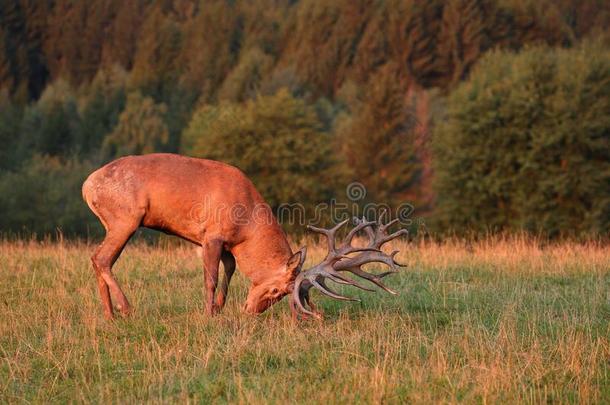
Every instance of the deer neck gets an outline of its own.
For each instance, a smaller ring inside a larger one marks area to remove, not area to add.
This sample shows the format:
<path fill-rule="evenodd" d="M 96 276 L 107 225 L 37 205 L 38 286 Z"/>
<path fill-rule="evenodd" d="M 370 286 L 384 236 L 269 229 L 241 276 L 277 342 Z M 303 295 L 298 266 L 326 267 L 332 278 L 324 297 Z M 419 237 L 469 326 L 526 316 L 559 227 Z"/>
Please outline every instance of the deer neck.
<path fill-rule="evenodd" d="M 263 282 L 276 277 L 282 277 L 285 270 L 285 266 L 292 254 L 291 249 L 284 232 L 276 222 L 272 224 L 260 224 L 255 227 L 249 232 L 249 236 L 241 243 L 233 248 L 232 252 L 235 257 L 240 270 L 245 275 L 255 284 Z"/>

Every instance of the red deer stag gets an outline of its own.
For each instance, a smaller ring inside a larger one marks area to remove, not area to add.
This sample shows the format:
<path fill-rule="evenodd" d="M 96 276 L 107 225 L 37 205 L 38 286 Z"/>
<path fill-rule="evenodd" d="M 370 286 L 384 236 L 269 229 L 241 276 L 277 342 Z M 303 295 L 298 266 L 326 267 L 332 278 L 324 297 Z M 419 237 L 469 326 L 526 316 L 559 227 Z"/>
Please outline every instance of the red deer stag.
<path fill-rule="evenodd" d="M 139 227 L 146 227 L 181 237 L 202 247 L 206 294 L 205 311 L 211 315 L 224 306 L 230 281 L 237 264 L 240 271 L 252 282 L 244 308 L 248 313 L 261 313 L 290 293 L 290 305 L 294 317 L 321 316 L 310 302 L 309 291 L 313 286 L 330 297 L 351 300 L 330 289 L 325 283 L 326 279 L 371 290 L 343 274 L 348 272 L 365 279 L 389 292 L 395 293 L 380 282 L 383 277 L 398 270 L 399 265 L 394 259 L 397 252 L 388 255 L 380 250 L 383 244 L 407 232 L 403 229 L 388 235 L 387 230 L 395 221 L 385 224 L 358 220 L 355 227 L 347 234 L 345 242 L 337 246 L 335 240 L 336 233 L 347 221 L 343 222 L 329 230 L 309 227 L 327 237 L 329 252 L 323 261 L 309 270 L 301 270 L 306 254 L 305 247 L 293 254 L 285 235 L 268 206 L 247 177 L 238 169 L 224 163 L 169 154 L 151 154 L 142 156 L 131 156 L 118 159 L 93 172 L 83 184 L 83 196 L 89 207 L 101 221 L 106 231 L 106 237 L 91 257 L 106 316 L 113 319 L 111 292 L 121 313 L 128 314 L 130 310 L 129 302 L 112 274 L 111 269 L 129 239 Z M 390 272 L 373 274 L 362 270 L 362 265 L 372 262 L 383 263 L 390 267 Z M 368 234 L 369 244 L 365 247 L 353 247 L 351 241 L 360 230 Z M 215 299 L 221 261 L 225 272 L 218 293 Z"/>

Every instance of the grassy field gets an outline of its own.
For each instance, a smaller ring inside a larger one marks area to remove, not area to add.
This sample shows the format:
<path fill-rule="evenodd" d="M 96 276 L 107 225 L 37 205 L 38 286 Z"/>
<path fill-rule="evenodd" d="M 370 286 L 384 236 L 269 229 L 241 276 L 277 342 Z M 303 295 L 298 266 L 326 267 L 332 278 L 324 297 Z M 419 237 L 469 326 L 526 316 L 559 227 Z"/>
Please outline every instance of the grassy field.
<path fill-rule="evenodd" d="M 567 244 L 539 247 L 533 242 L 516 238 L 509 240 L 491 240 L 472 245 L 458 243 L 401 245 L 399 258 L 410 266 L 387 282 L 401 293 L 397 296 L 348 291 L 363 298 L 363 304 L 336 302 L 318 295 L 314 297 L 327 314 L 323 322 L 292 323 L 286 300 L 258 318 L 240 313 L 248 282 L 240 275 L 235 276 L 225 311 L 212 319 L 203 315 L 203 279 L 199 261 L 192 247 L 152 247 L 130 244 L 114 269 L 136 311 L 131 318 L 105 322 L 89 260 L 92 245 L 0 242 L 0 402 L 170 402 L 174 401 L 260 403 L 306 402 L 361 403 L 396 403 L 465 402 L 469 403 L 548 402 L 610 403 L 610 249 L 604 246 Z M 324 254 L 320 248 L 310 249 L 309 264 Z"/>

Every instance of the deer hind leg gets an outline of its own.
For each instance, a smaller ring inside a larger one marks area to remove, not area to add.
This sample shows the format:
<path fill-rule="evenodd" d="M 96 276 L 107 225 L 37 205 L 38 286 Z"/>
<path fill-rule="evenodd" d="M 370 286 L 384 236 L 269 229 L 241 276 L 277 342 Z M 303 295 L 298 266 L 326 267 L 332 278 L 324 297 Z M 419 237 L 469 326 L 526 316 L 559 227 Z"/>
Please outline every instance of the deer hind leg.
<path fill-rule="evenodd" d="M 221 260 L 223 264 L 224 272 L 224 276 L 222 279 L 220 286 L 220 290 L 216 298 L 216 304 L 219 310 L 224 307 L 228 293 L 229 284 L 236 268 L 236 264 L 234 256 L 230 253 L 226 251 L 222 251 Z"/>
<path fill-rule="evenodd" d="M 113 313 L 112 302 L 110 296 L 110 291 L 117 302 L 117 308 L 126 316 L 129 312 L 131 307 L 125 295 L 117 282 L 113 276 L 111 270 L 113 265 L 119 256 L 127 242 L 133 234 L 137 228 L 137 225 L 129 227 L 109 229 L 103 242 L 96 250 L 91 259 L 95 270 L 99 289 L 104 307 L 104 311 L 106 318 L 113 319 Z"/>
<path fill-rule="evenodd" d="M 92 258 L 93 265 L 96 275 L 97 282 L 101 297 L 104 310 L 104 314 L 107 319 L 112 319 L 114 316 L 110 295 L 109 288 L 102 276 L 94 260 L 95 254 Z M 95 251 L 99 250 L 99 248 Z"/>
<path fill-rule="evenodd" d="M 214 298 L 218 280 L 219 267 L 222 251 L 222 241 L 217 239 L 213 239 L 202 244 L 203 250 L 203 262 L 205 282 L 205 301 L 206 299 L 205 310 L 206 314 L 211 315 L 217 312 L 219 308 L 215 305 Z"/>

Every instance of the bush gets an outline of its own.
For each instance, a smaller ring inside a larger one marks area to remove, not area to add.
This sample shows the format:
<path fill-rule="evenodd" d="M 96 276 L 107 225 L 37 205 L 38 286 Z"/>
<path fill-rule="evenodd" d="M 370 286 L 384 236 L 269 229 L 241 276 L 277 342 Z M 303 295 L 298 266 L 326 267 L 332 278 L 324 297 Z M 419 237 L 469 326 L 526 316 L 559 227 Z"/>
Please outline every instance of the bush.
<path fill-rule="evenodd" d="M 3 197 L 0 201 L 0 229 L 4 232 L 9 232 L 29 235 L 33 233 L 39 236 L 52 235 L 59 231 L 69 236 L 97 235 L 102 233 L 103 229 L 82 198 L 81 187 L 84 180 L 94 169 L 92 165 L 71 160 L 63 162 L 58 158 L 36 155 L 31 160 L 25 162 L 20 170 L 13 172 L 5 172 L 0 175 L 0 193 Z"/>
<path fill-rule="evenodd" d="M 143 96 L 139 91 L 128 94 L 125 109 L 119 116 L 119 120 L 112 133 L 106 136 L 103 143 L 104 154 L 111 157 L 135 154 L 151 153 L 163 149 L 169 139 L 169 134 L 165 123 L 162 118 L 167 110 L 166 104 L 156 104 L 152 98 Z"/>
<path fill-rule="evenodd" d="M 37 153 L 45 155 L 67 157 L 77 152 L 81 143 L 80 118 L 78 111 L 77 100 L 73 90 L 66 81 L 59 80 L 47 87 L 39 100 L 25 109 L 20 129 L 19 141 L 16 148 L 16 153 L 20 162 L 28 159 Z"/>
<path fill-rule="evenodd" d="M 550 235 L 607 234 L 610 228 L 610 56 L 608 49 L 596 44 L 588 44 L 572 50 L 540 48 L 529 48 L 520 53 L 492 52 L 482 59 L 467 82 L 460 85 L 449 97 L 447 120 L 435 130 L 434 143 L 437 179 L 436 183 L 438 208 L 436 214 L 438 225 L 458 230 L 469 228 L 479 230 L 525 230 Z"/>

